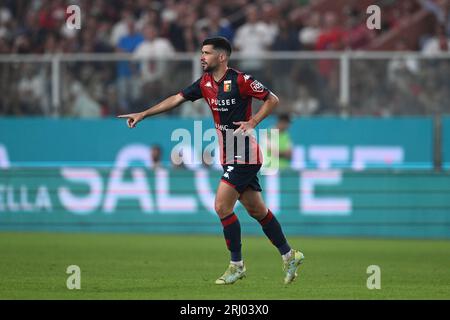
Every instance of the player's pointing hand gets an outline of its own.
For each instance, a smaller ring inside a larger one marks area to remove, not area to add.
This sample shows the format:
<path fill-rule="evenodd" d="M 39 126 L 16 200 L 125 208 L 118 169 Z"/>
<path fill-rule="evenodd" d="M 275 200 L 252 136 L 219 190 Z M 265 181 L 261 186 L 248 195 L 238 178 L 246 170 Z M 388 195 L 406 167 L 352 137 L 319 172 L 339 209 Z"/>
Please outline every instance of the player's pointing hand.
<path fill-rule="evenodd" d="M 140 122 L 145 117 L 141 114 L 143 113 L 133 113 L 131 114 L 119 115 L 116 117 L 121 118 L 127 118 L 127 124 L 129 128 L 134 128 L 138 122 Z"/>

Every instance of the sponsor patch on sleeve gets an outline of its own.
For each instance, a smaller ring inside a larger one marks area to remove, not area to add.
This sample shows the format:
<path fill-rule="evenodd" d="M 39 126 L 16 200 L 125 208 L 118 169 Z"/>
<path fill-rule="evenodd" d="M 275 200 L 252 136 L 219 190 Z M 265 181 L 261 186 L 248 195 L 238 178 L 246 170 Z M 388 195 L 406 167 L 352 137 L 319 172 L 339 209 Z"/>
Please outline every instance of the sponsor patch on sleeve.
<path fill-rule="evenodd" d="M 264 91 L 264 87 L 259 81 L 255 80 L 250 84 L 250 86 L 254 92 L 262 92 Z"/>

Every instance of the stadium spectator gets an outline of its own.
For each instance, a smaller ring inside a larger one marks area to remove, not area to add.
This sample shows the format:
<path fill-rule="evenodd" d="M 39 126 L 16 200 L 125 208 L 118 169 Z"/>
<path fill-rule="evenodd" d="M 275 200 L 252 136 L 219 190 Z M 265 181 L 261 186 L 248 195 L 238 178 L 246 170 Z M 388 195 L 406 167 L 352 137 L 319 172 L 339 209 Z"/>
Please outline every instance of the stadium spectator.
<path fill-rule="evenodd" d="M 277 7 L 273 3 L 267 2 L 265 2 L 262 6 L 262 21 L 266 24 L 269 36 L 270 36 L 270 43 L 274 42 L 279 32 L 279 24 L 280 22 L 286 20 L 280 18 L 279 15 Z"/>
<path fill-rule="evenodd" d="M 297 38 L 296 32 L 292 29 L 288 20 L 280 20 L 277 30 L 277 34 L 274 39 L 274 40 L 270 48 L 273 51 L 295 51 L 300 50 L 300 44 Z"/>
<path fill-rule="evenodd" d="M 168 0 L 165 7 L 161 10 L 161 27 L 165 30 L 165 34 L 169 39 L 176 50 L 186 52 L 186 44 L 184 40 L 184 29 L 181 23 L 186 23 L 186 19 L 192 20 L 191 15 L 196 13 L 194 10 L 189 10 L 185 11 L 183 17 L 185 18 L 181 20 L 178 19 L 179 13 L 179 5 L 173 0 Z"/>
<path fill-rule="evenodd" d="M 197 50 L 198 46 L 201 42 L 200 38 L 206 37 L 208 31 L 206 27 L 202 29 L 198 30 L 195 26 L 198 19 L 198 13 L 192 9 L 188 9 L 187 11 L 183 13 L 183 19 L 180 23 L 176 22 L 172 23 L 169 30 L 170 38 L 174 44 L 175 48 L 179 51 L 188 52 L 193 52 Z"/>
<path fill-rule="evenodd" d="M 267 51 L 272 43 L 273 37 L 270 26 L 268 25 L 259 18 L 259 9 L 254 5 L 249 5 L 246 9 L 246 23 L 237 29 L 235 38 L 234 39 L 234 47 L 242 53 L 252 58 L 250 59 L 244 59 L 240 64 L 240 68 L 245 71 L 254 74 L 256 78 L 262 79 L 264 81 L 263 77 L 259 75 L 259 73 L 263 67 L 263 61 L 257 58 L 263 53 Z"/>
<path fill-rule="evenodd" d="M 197 30 L 201 30 L 206 28 L 208 31 L 208 37 L 219 36 L 226 37 L 229 41 L 233 41 L 234 35 L 234 30 L 230 22 L 222 16 L 222 11 L 220 7 L 216 5 L 207 5 L 205 11 L 205 18 L 200 19 L 195 25 Z"/>
<path fill-rule="evenodd" d="M 366 21 L 367 17 L 364 12 L 353 7 L 348 6 L 344 8 L 345 23 L 344 24 L 345 31 L 344 32 L 344 43 L 345 49 L 355 50 L 363 47 L 369 44 L 370 40 L 376 36 L 374 32 L 368 29 L 366 25 Z"/>
<path fill-rule="evenodd" d="M 105 94 L 102 98 L 101 102 L 102 108 L 102 116 L 113 116 L 119 114 L 126 110 L 122 110 L 120 105 L 118 99 L 117 89 L 115 85 L 109 84 L 106 88 Z"/>
<path fill-rule="evenodd" d="M 321 31 L 317 39 L 315 46 L 315 50 L 339 50 L 343 49 L 343 43 L 345 33 L 343 29 L 339 23 L 335 12 L 329 11 L 324 14 L 324 27 Z"/>
<path fill-rule="evenodd" d="M 157 11 L 153 9 L 150 9 L 145 11 L 136 22 L 136 29 L 142 31 L 144 34 L 144 28 L 150 25 L 151 26 L 160 26 L 160 19 Z"/>
<path fill-rule="evenodd" d="M 152 164 L 151 168 L 153 169 L 157 169 L 162 167 L 162 147 L 158 144 L 153 144 L 150 151 L 151 152 L 151 156 Z"/>
<path fill-rule="evenodd" d="M 8 7 L 3 4 L 0 8 L 0 21 L 2 24 L 7 23 L 9 23 L 12 19 L 13 17 L 11 11 Z M 2 33 L 0 33 L 0 36 L 2 36 Z"/>
<path fill-rule="evenodd" d="M 65 6 L 59 1 L 43 1 L 42 6 L 38 12 L 39 21 L 39 27 L 47 32 L 57 31 L 60 22 L 64 19 L 65 15 Z"/>
<path fill-rule="evenodd" d="M 45 91 L 46 78 L 45 80 L 45 71 L 31 64 L 23 64 L 20 72 L 23 76 L 19 81 L 17 85 L 18 98 L 20 104 L 19 108 L 22 113 L 28 115 L 43 115 L 50 111 L 45 108 L 50 104 L 46 100 L 47 94 Z"/>
<path fill-rule="evenodd" d="M 129 10 L 123 10 L 121 14 L 121 20 L 115 23 L 111 31 L 110 44 L 114 47 L 118 46 L 120 39 L 126 36 L 130 33 L 129 26 L 129 21 L 134 19 L 132 12 Z"/>
<path fill-rule="evenodd" d="M 185 164 L 183 160 L 182 162 L 183 155 L 183 151 L 181 148 L 178 153 L 179 154 L 172 154 L 171 157 L 171 165 L 172 169 L 186 169 L 186 165 Z"/>
<path fill-rule="evenodd" d="M 32 46 L 30 38 L 25 34 L 21 34 L 14 40 L 13 45 L 11 51 L 11 53 L 18 54 L 27 54 L 32 52 Z M 8 53 L 10 52 L 4 51 L 0 53 Z"/>
<path fill-rule="evenodd" d="M 175 51 L 169 40 L 158 36 L 158 31 L 155 26 L 149 25 L 143 29 L 144 41 L 138 45 L 133 54 L 134 58 L 142 59 L 145 61 L 140 65 L 141 79 L 145 82 L 154 81 L 164 79 L 164 75 L 167 75 L 168 63 L 164 58 L 170 58 L 175 52 Z"/>
<path fill-rule="evenodd" d="M 443 26 L 445 34 L 450 37 L 450 1 L 446 0 L 419 0 L 419 2 L 425 10 L 432 12 L 436 19 L 439 25 Z"/>
<path fill-rule="evenodd" d="M 119 52 L 126 52 L 131 53 L 138 47 L 140 43 L 144 41 L 144 38 L 141 33 L 137 31 L 135 27 L 134 20 L 130 18 L 125 22 L 127 22 L 128 32 L 129 33 L 120 38 L 117 47 Z"/>
<path fill-rule="evenodd" d="M 287 169 L 290 165 L 290 161 L 292 157 L 292 143 L 289 131 L 288 130 L 290 126 L 290 122 L 291 122 L 289 114 L 283 114 L 278 117 L 278 122 L 276 127 L 279 131 L 279 163 L 280 169 Z"/>
<path fill-rule="evenodd" d="M 6 54 L 11 53 L 11 50 L 6 40 L 0 37 L 0 54 Z M 12 51 L 12 53 L 24 53 L 26 52 Z"/>
<path fill-rule="evenodd" d="M 309 50 L 313 50 L 315 47 L 318 38 L 321 32 L 321 16 L 319 12 L 314 12 L 308 15 L 306 19 L 305 24 L 301 29 L 298 34 L 298 39 L 301 44 L 302 48 Z"/>
<path fill-rule="evenodd" d="M 271 148 L 274 144 L 270 142 L 273 133 L 270 129 L 267 137 L 266 146 L 265 165 L 267 169 L 286 169 L 290 167 L 290 161 L 292 157 L 292 143 L 290 135 L 288 131 L 290 124 L 290 116 L 287 114 L 279 114 L 277 122 L 274 129 L 278 130 L 278 134 L 279 140 L 275 144 L 278 148 L 278 160 L 275 154 L 271 153 L 276 152 Z"/>
<path fill-rule="evenodd" d="M 292 115 L 301 116 L 306 116 L 316 114 L 319 109 L 319 102 L 317 98 L 312 97 L 310 93 L 308 88 L 304 85 L 299 85 L 296 91 L 297 95 L 294 101 L 293 100 L 291 111 Z"/>
<path fill-rule="evenodd" d="M 87 17 L 85 23 L 85 27 L 80 35 L 81 39 L 80 46 L 81 52 L 92 53 L 96 52 L 100 53 L 107 52 L 112 52 L 114 47 L 110 45 L 109 38 L 109 33 L 111 25 L 107 22 L 103 21 L 99 21 L 94 17 Z"/>
<path fill-rule="evenodd" d="M 10 39 L 11 38 L 11 34 L 9 26 L 11 24 L 12 18 L 12 14 L 8 7 L 4 6 L 0 7 L 0 38 L 6 39 Z"/>
<path fill-rule="evenodd" d="M 294 89 L 294 84 L 292 80 L 288 75 L 290 75 L 292 70 L 292 61 L 286 60 L 273 60 L 266 64 L 265 71 L 265 81 L 270 80 L 270 74 L 276 72 L 286 75 L 278 78 L 277 81 L 271 81 L 270 86 L 274 88 L 274 90 L 284 97 L 289 96 Z M 290 22 L 287 20 L 282 20 L 279 22 L 278 33 L 271 47 L 271 51 L 295 51 L 300 49 L 300 44 L 298 41 L 296 32 L 290 28 Z M 285 105 L 281 106 L 281 108 L 284 109 Z M 287 111 L 282 109 L 282 112 Z"/>
<path fill-rule="evenodd" d="M 324 27 L 317 39 L 315 49 L 318 50 L 339 51 L 344 49 L 345 32 L 338 22 L 337 17 L 335 12 L 327 11 L 324 16 Z M 338 89 L 338 61 L 334 59 L 322 59 L 318 61 L 318 71 L 326 85 L 329 86 L 332 91 L 336 92 Z"/>
<path fill-rule="evenodd" d="M 100 104 L 93 99 L 86 90 L 80 83 L 77 82 L 72 85 L 70 93 L 72 97 L 73 104 L 68 111 L 70 116 L 84 118 L 93 118 L 101 116 L 101 108 Z"/>
<path fill-rule="evenodd" d="M 423 48 L 422 49 L 422 53 L 426 55 L 430 55 L 437 54 L 443 52 L 449 52 L 450 50 L 450 37 L 447 36 L 443 27 L 438 25 L 436 29 L 435 35 L 425 43 Z"/>
<path fill-rule="evenodd" d="M 127 61 L 120 61 L 117 65 L 117 80 L 119 99 L 120 103 L 128 110 L 130 102 L 134 100 L 139 96 L 139 87 L 136 74 L 136 65 Z M 129 17 L 126 21 L 128 29 L 128 34 L 119 39 L 117 48 L 117 52 L 133 53 L 136 48 L 144 41 L 143 35 L 135 30 L 134 20 Z"/>
<path fill-rule="evenodd" d="M 398 55 L 390 59 L 388 63 L 387 72 L 387 79 L 389 83 L 394 83 L 398 80 L 396 78 L 400 76 L 405 72 L 409 72 L 415 74 L 419 73 L 419 61 L 411 56 L 400 55 L 402 56 Z M 399 40 L 395 46 L 395 50 L 399 52 L 403 52 L 407 51 L 407 46 L 405 40 Z"/>

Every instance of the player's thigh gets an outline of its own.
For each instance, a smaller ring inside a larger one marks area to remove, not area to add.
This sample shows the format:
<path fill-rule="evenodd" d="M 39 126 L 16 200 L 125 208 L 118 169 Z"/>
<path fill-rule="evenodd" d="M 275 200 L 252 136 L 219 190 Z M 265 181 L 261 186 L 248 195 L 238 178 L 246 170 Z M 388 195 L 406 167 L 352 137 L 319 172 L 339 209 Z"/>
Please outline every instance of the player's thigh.
<path fill-rule="evenodd" d="M 267 208 L 262 197 L 261 192 L 255 190 L 249 187 L 240 195 L 239 200 L 246 209 L 249 214 L 256 219 L 260 220 L 260 219 L 264 218 L 267 213 Z"/>
<path fill-rule="evenodd" d="M 215 210 L 221 219 L 232 213 L 235 205 L 239 197 L 239 193 L 231 186 L 225 182 L 221 181 L 218 187 L 215 199 Z"/>

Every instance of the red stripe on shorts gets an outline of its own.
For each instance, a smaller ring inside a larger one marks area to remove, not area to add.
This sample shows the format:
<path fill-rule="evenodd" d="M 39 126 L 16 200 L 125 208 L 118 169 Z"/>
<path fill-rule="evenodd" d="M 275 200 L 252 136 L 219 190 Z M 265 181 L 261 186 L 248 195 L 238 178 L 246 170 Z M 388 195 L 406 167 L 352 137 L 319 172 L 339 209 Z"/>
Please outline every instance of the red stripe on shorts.
<path fill-rule="evenodd" d="M 221 181 L 222 181 L 230 186 L 234 188 L 236 188 L 236 186 L 228 181 L 222 178 Z"/>

